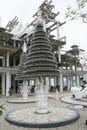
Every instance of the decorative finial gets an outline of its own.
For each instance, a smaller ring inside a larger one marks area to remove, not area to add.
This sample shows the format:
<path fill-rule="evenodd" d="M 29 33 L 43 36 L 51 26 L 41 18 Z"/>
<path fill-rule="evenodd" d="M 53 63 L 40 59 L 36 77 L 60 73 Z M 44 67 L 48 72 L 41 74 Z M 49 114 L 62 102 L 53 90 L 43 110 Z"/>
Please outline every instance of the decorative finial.
<path fill-rule="evenodd" d="M 43 22 L 42 11 L 39 7 L 38 9 L 37 14 L 37 21 L 38 23 L 42 23 Z"/>
<path fill-rule="evenodd" d="M 27 50 L 27 46 L 24 40 L 24 43 L 22 47 L 24 53 L 25 51 L 25 54 Z"/>
<path fill-rule="evenodd" d="M 45 32 L 46 30 L 45 18 L 44 18 L 42 10 L 39 8 L 38 7 L 37 15 L 37 19 L 36 24 L 38 24 L 38 23 L 42 25 Z"/>

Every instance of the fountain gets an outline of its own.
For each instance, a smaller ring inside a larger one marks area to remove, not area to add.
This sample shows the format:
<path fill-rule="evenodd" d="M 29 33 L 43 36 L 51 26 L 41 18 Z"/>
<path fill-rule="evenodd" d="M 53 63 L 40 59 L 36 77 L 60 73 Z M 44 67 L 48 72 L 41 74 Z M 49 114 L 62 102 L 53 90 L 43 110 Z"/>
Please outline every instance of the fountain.
<path fill-rule="evenodd" d="M 48 100 L 47 102 L 48 98 L 47 94 L 48 94 L 46 90 L 46 85 L 45 87 L 43 79 L 40 79 L 40 83 L 39 81 L 38 78 L 36 82 L 37 82 L 36 90 L 35 88 L 36 91 L 35 91 L 37 95 L 37 99 L 38 103 L 37 101 L 36 105 L 38 109 L 37 108 L 37 113 L 45 114 L 48 113 L 47 107 L 48 105 Z"/>
<path fill-rule="evenodd" d="M 49 41 L 44 24 L 44 20 L 42 16 L 42 11 L 39 9 L 37 13 L 37 19 L 35 23 L 35 30 L 33 34 L 32 38 L 30 42 L 30 45 L 28 49 L 27 59 L 25 62 L 25 66 L 23 70 L 22 75 L 20 78 L 24 78 L 25 80 L 34 79 L 35 79 L 35 90 L 37 102 L 36 103 L 36 107 L 32 107 L 32 109 L 26 108 L 19 109 L 11 111 L 12 112 L 7 113 L 5 118 L 9 123 L 14 124 L 20 126 L 31 128 L 48 128 L 57 127 L 71 123 L 79 118 L 79 113 L 76 112 L 76 111 L 66 108 L 56 107 L 49 107 L 48 104 L 48 92 L 49 82 L 47 81 L 47 77 L 53 77 L 58 75 L 59 73 L 58 67 L 57 66 L 57 62 L 56 62 L 54 53 L 52 52 L 52 48 L 50 44 L 49 45 Z"/>

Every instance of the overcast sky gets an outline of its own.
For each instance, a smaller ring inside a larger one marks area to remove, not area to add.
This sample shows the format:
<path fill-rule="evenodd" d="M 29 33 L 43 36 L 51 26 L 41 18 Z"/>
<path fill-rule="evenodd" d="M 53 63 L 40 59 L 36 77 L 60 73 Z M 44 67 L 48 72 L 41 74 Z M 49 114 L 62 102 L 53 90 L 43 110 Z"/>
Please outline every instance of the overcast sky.
<path fill-rule="evenodd" d="M 60 27 L 60 38 L 64 36 L 66 36 L 66 41 L 67 41 L 65 46 L 65 50 L 68 49 L 70 49 L 70 45 L 71 46 L 75 44 L 76 44 L 80 47 L 79 48 L 83 49 L 87 51 L 87 24 L 84 23 L 80 20 L 76 20 L 72 21 L 67 19 L 65 19 L 65 16 L 66 8 L 70 5 L 74 6 L 75 2 L 75 0 L 52 0 L 54 5 L 55 5 L 55 7 L 54 11 L 57 12 L 59 11 L 60 13 L 58 17 L 57 18 L 58 21 L 62 22 L 66 21 L 66 24 Z M 6 24 L 16 16 L 20 19 L 18 20 L 24 24 L 29 23 L 31 23 L 32 19 L 32 17 L 35 13 L 40 5 L 43 1 L 44 0 L 0 0 L 0 26 L 6 27 L 5 26 Z"/>

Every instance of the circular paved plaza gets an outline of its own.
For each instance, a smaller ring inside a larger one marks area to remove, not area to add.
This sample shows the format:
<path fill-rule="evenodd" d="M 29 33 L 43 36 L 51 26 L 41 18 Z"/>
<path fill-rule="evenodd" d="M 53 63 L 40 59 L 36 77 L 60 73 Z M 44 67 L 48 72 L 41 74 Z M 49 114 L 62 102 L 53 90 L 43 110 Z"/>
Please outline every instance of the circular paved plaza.
<path fill-rule="evenodd" d="M 33 97 L 29 97 L 28 99 L 24 99 L 21 97 L 13 99 L 10 99 L 6 101 L 9 103 L 19 104 L 28 103 L 35 103 L 36 101 L 35 96 L 31 96 Z"/>
<path fill-rule="evenodd" d="M 67 96 L 60 97 L 60 100 L 65 103 L 76 105 L 80 105 L 84 107 L 87 107 L 87 99 L 83 98 L 85 99 L 79 100 L 73 99 L 71 95 L 65 95 Z"/>
<path fill-rule="evenodd" d="M 6 118 L 6 119 L 9 123 L 14 124 L 20 126 L 34 128 L 49 128 L 61 126 L 69 124 L 75 121 L 79 118 L 79 112 L 78 114 L 75 110 L 67 109 L 69 108 L 58 107 L 54 108 L 56 107 L 49 107 L 48 109 L 48 113 L 46 114 L 38 114 L 37 112 L 37 108 L 35 107 L 31 108 L 33 109 L 26 108 L 14 110 L 8 113 L 5 118 Z"/>
<path fill-rule="evenodd" d="M 51 128 L 29 128 L 12 124 L 5 120 L 5 118 L 8 113 L 11 114 L 10 112 L 15 112 L 13 111 L 18 112 L 14 110 L 22 110 L 26 109 L 26 112 L 28 114 L 30 110 L 31 110 L 35 112 L 35 109 L 34 108 L 36 108 L 36 103 L 16 103 L 18 104 L 14 103 L 8 103 L 7 100 L 15 99 L 19 98 L 18 99 L 20 98 L 15 95 L 13 95 L 9 97 L 5 97 L 1 96 L 0 99 L 0 104 L 3 104 L 5 108 L 5 109 L 2 116 L 0 116 L 0 130 L 46 130 L 44 129 L 49 130 L 87 130 L 87 126 L 86 126 L 85 122 L 87 119 L 87 109 L 86 107 L 75 109 L 74 110 L 78 112 L 80 114 L 80 118 L 77 120 L 69 124 L 65 125 L 61 125 L 61 127 L 59 126 Z M 68 108 L 68 106 L 72 105 L 73 104 L 69 104 L 61 102 L 58 98 L 62 97 L 63 96 L 67 96 L 68 94 L 69 93 L 64 93 L 64 92 L 62 93 L 58 93 L 58 97 L 55 93 L 50 93 L 48 103 L 49 108 L 50 108 L 54 109 L 54 112 L 58 118 L 55 118 L 51 115 L 49 115 L 49 117 L 51 116 L 51 121 L 57 122 L 55 121 L 57 120 L 58 122 L 58 119 L 62 113 L 56 112 L 58 113 L 55 113 L 55 109 L 60 108 L 61 110 L 61 107 L 63 110 L 61 111 L 65 110 L 65 109 L 62 108 Z M 45 117 L 40 120 L 42 121 L 43 119 L 43 122 Z M 71 110 L 72 109 L 66 109 L 67 110 Z M 28 117 L 28 118 L 32 118 L 31 117 Z M 72 115 L 72 111 L 73 112 L 72 110 L 71 115 Z M 49 112 L 48 114 L 46 115 L 50 114 Z M 48 111 L 50 112 L 51 110 Z M 36 116 L 36 113 L 34 113 L 35 114 Z M 27 116 L 26 114 L 24 115 Z M 36 117 L 32 117 L 33 118 L 34 118 Z M 15 119 L 14 117 L 13 119 Z M 46 118 L 45 120 L 47 120 Z M 32 109 L 33 107 L 33 110 Z"/>

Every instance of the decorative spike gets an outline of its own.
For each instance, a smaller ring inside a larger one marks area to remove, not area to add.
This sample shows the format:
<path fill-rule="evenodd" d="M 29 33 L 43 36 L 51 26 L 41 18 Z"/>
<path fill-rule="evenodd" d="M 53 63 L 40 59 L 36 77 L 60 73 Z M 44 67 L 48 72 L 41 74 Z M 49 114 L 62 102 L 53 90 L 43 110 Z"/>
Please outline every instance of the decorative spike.
<path fill-rule="evenodd" d="M 27 50 L 27 46 L 25 42 L 24 43 L 22 47 L 24 53 L 25 51 L 25 54 Z"/>

